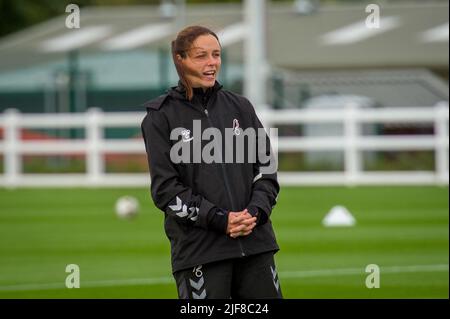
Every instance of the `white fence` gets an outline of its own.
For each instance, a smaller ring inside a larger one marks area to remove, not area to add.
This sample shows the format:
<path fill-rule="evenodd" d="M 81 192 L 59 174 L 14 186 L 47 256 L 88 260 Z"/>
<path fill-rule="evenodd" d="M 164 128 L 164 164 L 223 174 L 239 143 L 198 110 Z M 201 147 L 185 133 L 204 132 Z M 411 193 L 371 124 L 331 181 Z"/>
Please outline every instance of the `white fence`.
<path fill-rule="evenodd" d="M 448 185 L 449 155 L 448 125 L 449 119 L 449 105 L 445 102 L 432 107 L 397 107 L 370 109 L 361 109 L 354 105 L 350 105 L 343 110 L 292 110 L 262 111 L 259 115 L 266 128 L 284 124 L 297 124 L 340 123 L 344 126 L 343 136 L 315 137 L 279 137 L 274 147 L 278 152 L 295 151 L 344 151 L 344 171 L 332 172 L 279 172 L 280 183 L 286 185 L 318 185 L 413 184 Z M 98 109 L 90 109 L 87 113 L 67 114 L 22 114 L 14 110 L 9 110 L 0 115 L 0 127 L 3 131 L 4 138 L 0 142 L 0 153 L 3 157 L 4 166 L 3 173 L 0 177 L 0 186 L 9 187 L 28 186 L 32 187 L 47 186 L 84 186 L 88 187 L 103 186 L 148 186 L 150 182 L 149 173 L 125 174 L 105 172 L 104 153 L 145 154 L 143 140 L 106 139 L 103 134 L 104 128 L 119 127 L 138 127 L 145 113 L 103 113 Z M 397 151 L 400 150 L 422 150 L 435 151 L 435 171 L 402 171 L 396 172 L 364 171 L 362 167 L 363 151 Z M 82 153 L 86 154 L 86 174 L 25 174 L 22 170 L 22 155 L 60 155 Z M 374 136 L 363 136 L 360 129 L 363 123 L 434 123 L 434 135 Z M 84 128 L 87 136 L 82 140 L 43 140 L 25 141 L 20 138 L 20 129 Z"/>

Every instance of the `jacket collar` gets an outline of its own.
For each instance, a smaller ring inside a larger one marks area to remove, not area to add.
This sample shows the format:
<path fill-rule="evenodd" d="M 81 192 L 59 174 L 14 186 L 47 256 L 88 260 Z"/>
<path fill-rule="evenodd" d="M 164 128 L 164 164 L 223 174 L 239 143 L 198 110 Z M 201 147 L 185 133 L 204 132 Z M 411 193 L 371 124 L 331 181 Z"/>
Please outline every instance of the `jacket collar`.
<path fill-rule="evenodd" d="M 198 88 L 194 88 L 194 96 L 193 100 L 195 100 L 196 96 L 198 96 L 202 97 L 206 94 L 208 98 L 210 97 L 218 91 L 223 87 L 217 80 L 212 88 L 208 88 L 204 93 L 203 90 Z M 183 84 L 179 81 L 177 86 L 171 87 L 171 88 L 168 93 L 170 95 L 175 98 L 185 100 L 187 101 L 186 96 L 186 89 Z"/>

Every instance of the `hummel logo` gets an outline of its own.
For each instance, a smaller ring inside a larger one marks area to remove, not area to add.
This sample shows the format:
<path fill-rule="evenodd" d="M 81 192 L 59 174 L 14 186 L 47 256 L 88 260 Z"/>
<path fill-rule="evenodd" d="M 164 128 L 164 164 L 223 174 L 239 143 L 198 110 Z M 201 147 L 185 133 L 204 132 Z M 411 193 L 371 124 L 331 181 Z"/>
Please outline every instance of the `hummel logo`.
<path fill-rule="evenodd" d="M 182 218 L 187 216 L 187 218 L 195 222 L 198 218 L 199 207 L 190 207 L 189 209 L 190 213 L 188 213 L 188 208 L 185 203 L 184 205 L 181 200 L 177 195 L 176 197 L 176 204 L 174 205 L 169 205 L 169 207 L 172 211 L 176 212 L 176 215 Z"/>
<path fill-rule="evenodd" d="M 206 289 L 204 289 L 200 295 L 199 295 L 194 292 L 192 292 L 193 299 L 205 299 L 206 297 Z"/>
<path fill-rule="evenodd" d="M 274 285 L 277 291 L 279 290 L 279 279 L 277 277 L 277 273 L 275 268 L 272 268 L 272 266 L 270 266 L 271 272 L 272 272 L 273 280 Z"/>
<path fill-rule="evenodd" d="M 189 280 L 191 287 L 197 291 L 194 291 L 193 289 L 192 293 L 193 299 L 205 299 L 206 297 L 206 289 L 204 288 L 203 287 L 204 285 L 204 280 L 203 275 L 202 278 L 201 276 L 197 282 L 193 281 L 195 280 L 189 279 Z M 203 290 L 201 292 L 199 291 L 203 288 Z M 201 267 L 200 265 L 199 268 Z"/>
<path fill-rule="evenodd" d="M 192 138 L 194 137 L 190 137 L 190 135 L 191 131 L 187 129 L 186 129 L 181 132 L 182 136 L 182 141 L 184 142 L 188 142 L 194 139 Z"/>
<path fill-rule="evenodd" d="M 200 290 L 202 287 L 204 283 L 204 279 L 202 276 L 198 281 L 197 283 L 191 279 L 189 279 L 190 283 L 191 286 L 197 290 Z"/>

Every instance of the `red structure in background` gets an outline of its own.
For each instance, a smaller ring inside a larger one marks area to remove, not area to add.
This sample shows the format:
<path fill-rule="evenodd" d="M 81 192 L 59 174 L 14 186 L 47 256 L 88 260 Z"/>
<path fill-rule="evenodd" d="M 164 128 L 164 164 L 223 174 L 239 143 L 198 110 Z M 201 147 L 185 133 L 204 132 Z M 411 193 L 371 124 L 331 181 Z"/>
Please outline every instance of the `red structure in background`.
<path fill-rule="evenodd" d="M 143 172 L 148 170 L 147 160 L 145 154 L 116 154 L 106 153 L 104 156 L 106 169 L 109 169 L 115 171 L 122 171 L 126 172 L 128 167 L 132 166 L 132 170 Z M 20 132 L 21 141 L 52 141 L 65 140 L 60 137 L 56 137 L 46 133 L 24 129 L 23 128 Z M 59 155 L 56 151 L 55 154 L 49 154 L 44 156 L 58 155 L 65 158 L 77 160 L 85 160 L 85 153 L 67 153 Z M 0 140 L 4 140 L 4 130 L 0 127 Z M 141 139 L 143 138 L 139 135 L 132 138 L 134 139 Z M 28 158 L 31 155 L 24 155 Z"/>

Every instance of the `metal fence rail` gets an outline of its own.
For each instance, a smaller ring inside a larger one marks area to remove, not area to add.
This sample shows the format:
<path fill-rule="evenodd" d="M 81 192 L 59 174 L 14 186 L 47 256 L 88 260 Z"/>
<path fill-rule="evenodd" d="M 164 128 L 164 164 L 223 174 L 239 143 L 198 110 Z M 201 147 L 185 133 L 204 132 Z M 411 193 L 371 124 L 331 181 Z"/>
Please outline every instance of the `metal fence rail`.
<path fill-rule="evenodd" d="M 286 185 L 334 185 L 417 184 L 448 185 L 449 143 L 448 139 L 449 107 L 447 101 L 432 107 L 395 107 L 372 109 L 362 109 L 355 105 L 348 105 L 344 110 L 280 110 L 274 111 L 264 108 L 258 115 L 266 128 L 275 127 L 281 124 L 297 124 L 342 123 L 344 128 L 342 136 L 312 137 L 305 136 L 273 138 L 272 142 L 276 152 L 303 151 L 325 151 L 338 150 L 344 152 L 344 171 L 332 172 L 279 172 L 280 183 Z M 114 127 L 139 127 L 145 113 L 104 113 L 94 108 L 85 113 L 69 114 L 22 114 L 13 109 L 0 114 L 0 124 L 4 137 L 0 142 L 0 153 L 3 157 L 4 172 L 0 177 L 0 186 L 7 187 L 29 186 L 33 187 L 46 186 L 83 186 L 87 187 L 104 186 L 137 186 L 150 185 L 149 173 L 126 174 L 105 172 L 105 164 L 104 153 L 145 154 L 144 141 L 133 139 L 105 139 L 104 129 Z M 426 150 L 433 151 L 435 155 L 435 171 L 370 171 L 364 171 L 362 167 L 362 151 L 373 151 Z M 25 174 L 22 169 L 22 155 L 57 155 L 81 153 L 86 155 L 86 174 Z M 367 123 L 434 123 L 434 135 L 368 136 L 362 134 L 361 125 Z M 20 130 L 29 128 L 51 129 L 60 128 L 83 128 L 86 133 L 84 139 L 68 140 L 44 140 L 24 141 L 20 136 Z"/>

